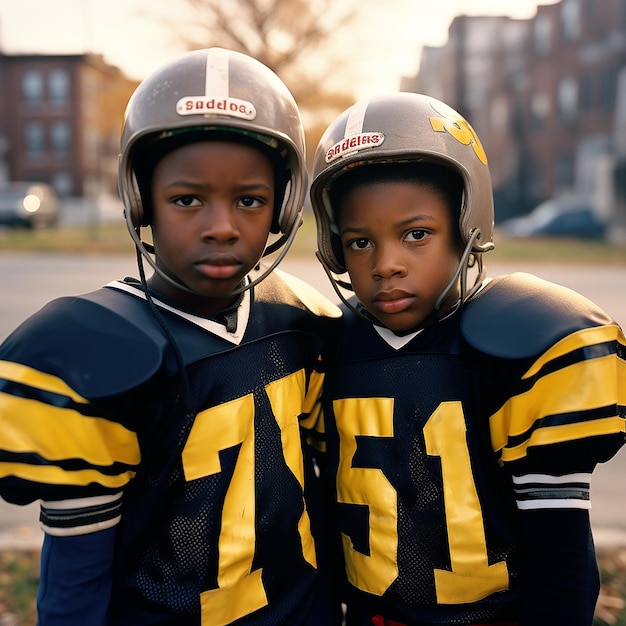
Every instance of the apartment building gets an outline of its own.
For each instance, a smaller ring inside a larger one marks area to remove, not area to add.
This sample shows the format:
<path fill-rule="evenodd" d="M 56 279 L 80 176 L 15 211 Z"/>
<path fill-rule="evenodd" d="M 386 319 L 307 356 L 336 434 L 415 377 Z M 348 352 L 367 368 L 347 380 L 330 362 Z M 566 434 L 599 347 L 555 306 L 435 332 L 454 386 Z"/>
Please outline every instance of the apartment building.
<path fill-rule="evenodd" d="M 41 181 L 51 183 L 61 197 L 79 197 L 104 193 L 115 193 L 120 126 L 126 103 L 136 84 L 125 77 L 118 68 L 106 64 L 101 56 L 89 54 L 67 55 L 49 55 L 31 54 L 9 55 L 0 53 L 0 180 Z"/>
<path fill-rule="evenodd" d="M 489 158 L 495 193 L 497 220 L 527 212 L 543 200 L 565 194 L 589 197 L 597 211 L 626 228 L 626 182 L 621 182 L 626 173 L 626 98 L 626 0 L 563 0 L 555 4 L 538 6 L 535 16 L 527 21 L 502 17 L 458 16 L 450 26 L 448 41 L 443 47 L 424 49 L 418 76 L 405 79 L 402 88 L 429 93 L 446 101 L 466 115 L 482 139 Z"/>

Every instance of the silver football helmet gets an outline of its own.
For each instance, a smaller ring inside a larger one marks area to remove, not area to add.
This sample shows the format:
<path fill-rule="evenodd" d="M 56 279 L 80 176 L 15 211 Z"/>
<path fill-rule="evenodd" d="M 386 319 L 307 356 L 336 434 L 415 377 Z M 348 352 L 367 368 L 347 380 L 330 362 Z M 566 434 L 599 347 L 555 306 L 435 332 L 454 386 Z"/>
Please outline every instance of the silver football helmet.
<path fill-rule="evenodd" d="M 283 248 L 278 258 L 262 278 L 277 265 L 289 248 L 302 221 L 302 209 L 308 182 L 305 160 L 305 143 L 303 125 L 297 105 L 289 90 L 274 72 L 258 61 L 244 54 L 220 48 L 211 48 L 186 53 L 158 69 L 141 83 L 128 102 L 122 131 L 118 175 L 118 187 L 125 209 L 127 227 L 138 249 L 157 272 L 151 246 L 141 241 L 140 228 L 150 224 L 151 210 L 149 196 L 141 182 L 142 163 L 170 143 L 185 143 L 187 133 L 195 135 L 193 140 L 230 137 L 234 140 L 251 142 L 270 154 L 277 165 L 277 180 L 283 183 L 275 191 L 283 194 L 276 202 L 273 231 L 282 234 L 279 239 L 266 247 L 264 255 Z"/>
<path fill-rule="evenodd" d="M 413 93 L 396 93 L 358 102 L 346 110 L 333 121 L 319 141 L 313 161 L 313 178 L 310 195 L 318 231 L 318 256 L 333 283 L 350 289 L 351 285 L 332 277 L 346 272 L 333 208 L 330 199 L 330 190 L 334 182 L 344 173 L 357 165 L 374 163 L 424 161 L 438 163 L 457 172 L 463 180 L 463 205 L 460 209 L 459 228 L 462 240 L 466 247 L 456 275 L 448 288 L 461 276 L 461 302 L 470 295 L 483 279 L 482 253 L 494 248 L 493 235 L 494 213 L 492 188 L 486 154 L 477 135 L 468 122 L 456 111 L 441 101 L 425 95 Z M 471 289 L 466 289 L 467 269 L 478 264 L 478 274 Z"/>

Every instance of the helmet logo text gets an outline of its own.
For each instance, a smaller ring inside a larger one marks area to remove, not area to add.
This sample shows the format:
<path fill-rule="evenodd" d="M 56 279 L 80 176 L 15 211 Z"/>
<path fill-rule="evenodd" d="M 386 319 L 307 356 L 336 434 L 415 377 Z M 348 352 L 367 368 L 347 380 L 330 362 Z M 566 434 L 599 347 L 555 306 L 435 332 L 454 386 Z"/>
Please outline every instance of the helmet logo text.
<path fill-rule="evenodd" d="M 430 122 L 434 131 L 439 132 L 446 132 L 463 145 L 471 146 L 477 157 L 483 165 L 487 165 L 487 157 L 483 147 L 479 139 L 466 120 L 460 117 L 453 118 L 449 117 L 430 117 Z"/>
<path fill-rule="evenodd" d="M 338 158 L 347 154 L 364 149 L 373 148 L 382 144 L 384 140 L 384 134 L 380 132 L 372 132 L 368 133 L 363 133 L 347 137 L 331 146 L 327 151 L 325 157 L 326 164 Z"/>
<path fill-rule="evenodd" d="M 230 97 L 189 96 L 179 99 L 176 105 L 176 113 L 181 116 L 194 115 L 221 114 L 248 120 L 253 120 L 256 116 L 256 110 L 254 106 L 251 102 Z"/>

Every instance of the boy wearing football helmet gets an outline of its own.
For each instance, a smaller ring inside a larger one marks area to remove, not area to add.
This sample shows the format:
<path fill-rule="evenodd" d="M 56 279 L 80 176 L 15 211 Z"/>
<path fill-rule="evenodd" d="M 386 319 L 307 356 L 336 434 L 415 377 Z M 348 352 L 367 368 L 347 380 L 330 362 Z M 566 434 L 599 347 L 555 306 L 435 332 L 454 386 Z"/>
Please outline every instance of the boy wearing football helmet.
<path fill-rule="evenodd" d="M 302 282 L 278 271 L 259 262 L 264 253 L 289 246 L 299 225 L 307 181 L 302 123 L 296 104 L 284 84 L 267 67 L 245 55 L 218 48 L 190 52 L 160 68 L 142 82 L 128 104 L 121 141 L 119 183 L 127 224 L 137 248 L 139 279 L 118 280 L 91 294 L 55 300 L 19 327 L 0 347 L 0 496 L 17 505 L 41 499 L 41 521 L 45 531 L 38 602 L 40 625 L 232 624 L 253 625 L 336 623 L 338 614 L 320 567 L 314 469 L 310 453 L 303 450 L 302 431 L 316 428 L 325 344 L 339 321 L 340 310 Z M 150 227 L 152 243 L 145 243 L 141 227 Z M 146 279 L 143 262 L 147 259 L 154 272 Z"/>
<path fill-rule="evenodd" d="M 599 584 L 588 511 L 590 476 L 596 464 L 610 459 L 624 443 L 626 383 L 625 338 L 617 324 L 599 308 L 575 292 L 523 273 L 487 279 L 481 256 L 492 248 L 493 213 L 492 192 L 486 155 L 474 130 L 457 112 L 438 100 L 419 94 L 399 93 L 356 103 L 329 125 L 316 150 L 311 197 L 318 227 L 318 255 L 345 306 L 340 358 L 326 378 L 324 404 L 329 466 L 334 477 L 335 519 L 344 547 L 348 625 L 516 624 L 520 626 L 591 625 Z M 344 299 L 340 287 L 354 290 L 355 297 Z"/>

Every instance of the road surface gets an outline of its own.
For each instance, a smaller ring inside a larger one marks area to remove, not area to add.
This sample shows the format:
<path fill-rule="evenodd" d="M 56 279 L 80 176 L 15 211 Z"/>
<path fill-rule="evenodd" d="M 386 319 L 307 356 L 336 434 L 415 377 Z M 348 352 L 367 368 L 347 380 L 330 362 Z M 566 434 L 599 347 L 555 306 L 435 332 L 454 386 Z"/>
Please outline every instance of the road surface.
<path fill-rule="evenodd" d="M 30 253 L 0 253 L 0 342 L 25 318 L 56 296 L 77 294 L 96 289 L 110 280 L 128 275 L 137 275 L 135 257 Z M 518 270 L 529 271 L 547 279 L 575 289 L 601 306 L 626 329 L 626 269 L 618 267 L 592 267 L 588 266 L 515 264 L 517 265 L 488 265 L 491 276 Z M 613 460 L 595 470 L 592 486 L 592 520 L 597 544 L 626 544 L 626 516 L 624 512 L 626 501 L 626 451 L 622 450 Z M 38 506 L 15 507 L 0 500 L 0 546 L 39 546 L 41 534 L 37 524 Z M 338 300 L 319 264 L 315 259 L 286 258 L 280 267 L 305 279 L 333 299 Z"/>

